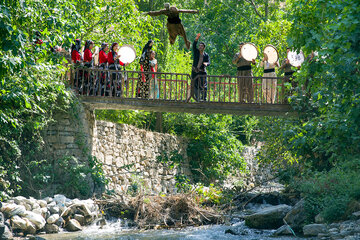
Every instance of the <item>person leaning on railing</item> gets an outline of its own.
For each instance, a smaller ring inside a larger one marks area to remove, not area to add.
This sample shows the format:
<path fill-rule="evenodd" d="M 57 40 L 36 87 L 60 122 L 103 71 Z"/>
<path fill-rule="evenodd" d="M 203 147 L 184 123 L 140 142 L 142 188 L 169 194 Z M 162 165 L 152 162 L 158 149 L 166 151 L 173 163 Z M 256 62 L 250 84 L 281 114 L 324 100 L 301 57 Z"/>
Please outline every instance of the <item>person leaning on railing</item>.
<path fill-rule="evenodd" d="M 251 104 L 254 100 L 254 96 L 253 81 L 251 77 L 253 76 L 252 72 L 252 68 L 251 64 L 255 64 L 255 58 L 251 61 L 249 61 L 245 60 L 241 54 L 241 49 L 244 44 L 243 42 L 239 44 L 239 52 L 235 54 L 233 58 L 232 63 L 236 65 L 237 67 L 237 76 L 239 77 L 243 77 L 245 76 L 250 78 L 238 78 L 238 86 L 239 102 L 242 103 L 246 102 Z"/>

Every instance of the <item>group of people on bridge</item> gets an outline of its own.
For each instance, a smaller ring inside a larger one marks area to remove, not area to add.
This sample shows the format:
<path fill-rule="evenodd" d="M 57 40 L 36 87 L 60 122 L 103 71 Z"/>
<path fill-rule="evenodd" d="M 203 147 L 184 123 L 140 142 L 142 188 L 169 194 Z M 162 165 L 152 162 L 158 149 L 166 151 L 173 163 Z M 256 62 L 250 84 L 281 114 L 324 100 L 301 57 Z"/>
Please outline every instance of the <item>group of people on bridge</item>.
<path fill-rule="evenodd" d="M 207 68 L 210 64 L 210 56 L 205 51 L 206 46 L 204 42 L 198 43 L 201 33 L 197 34 L 192 46 L 193 56 L 193 61 L 191 75 L 191 96 L 197 101 L 207 101 Z M 277 79 L 274 67 L 278 67 L 285 72 L 284 82 L 289 82 L 293 88 L 296 87 L 296 83 L 291 79 L 294 72 L 291 66 L 288 59 L 284 59 L 280 67 L 279 62 L 273 63 L 269 63 L 267 55 L 264 53 L 264 57 L 260 63 L 260 67 L 264 67 L 264 73 L 263 77 L 267 77 L 262 81 L 261 87 L 267 103 L 274 103 L 276 96 Z M 250 61 L 245 59 L 240 51 L 233 57 L 232 62 L 237 68 L 237 77 L 238 98 L 240 103 L 250 103 L 254 102 L 254 86 L 252 69 L 252 65 L 256 64 L 255 58 Z M 164 10 L 148 12 L 149 16 L 167 15 L 167 25 L 170 43 L 174 44 L 175 40 L 178 35 L 184 38 L 186 47 L 190 49 L 190 43 L 187 39 L 184 28 L 179 17 L 179 12 L 190 13 L 196 13 L 199 11 L 193 10 L 183 10 L 172 7 L 167 3 Z M 115 42 L 110 45 L 107 43 L 102 43 L 98 56 L 98 64 L 98 69 L 119 70 L 126 67 L 129 63 L 120 61 L 120 55 L 118 54 L 119 44 Z M 155 74 L 140 74 L 138 80 L 136 90 L 136 97 L 148 99 L 148 98 L 159 99 L 159 89 L 158 82 Z M 92 51 L 94 47 L 94 42 L 90 40 L 86 40 L 83 54 L 81 54 L 81 40 L 76 40 L 71 49 L 71 54 L 72 62 L 76 65 L 82 64 L 85 67 L 90 68 L 94 66 L 94 57 Z M 109 88 L 109 81 L 117 78 L 120 82 L 122 77 L 115 71 L 110 73 L 103 71 L 99 79 L 95 79 L 90 72 L 83 70 L 82 74 L 77 74 L 76 78 L 82 88 L 91 81 L 96 81 L 98 87 L 102 88 L 101 95 L 107 95 L 106 88 Z M 150 39 L 143 49 L 140 58 L 140 68 L 141 72 L 157 72 L 158 66 L 155 52 L 152 48 L 154 42 Z M 240 42 L 240 49 L 245 44 Z M 291 50 L 288 47 L 287 51 Z M 111 95 L 116 97 L 116 94 Z"/>

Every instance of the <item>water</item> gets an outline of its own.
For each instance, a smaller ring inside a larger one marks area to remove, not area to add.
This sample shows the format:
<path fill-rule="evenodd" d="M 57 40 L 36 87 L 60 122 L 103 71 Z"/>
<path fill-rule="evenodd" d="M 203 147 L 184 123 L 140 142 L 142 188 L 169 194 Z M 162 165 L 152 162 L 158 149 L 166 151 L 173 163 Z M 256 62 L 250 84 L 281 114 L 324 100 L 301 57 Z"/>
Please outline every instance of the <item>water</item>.
<path fill-rule="evenodd" d="M 279 237 L 275 238 L 271 236 L 274 230 L 260 230 L 250 229 L 246 227 L 243 221 L 234 224 L 230 226 L 222 225 L 213 225 L 197 227 L 189 227 L 184 229 L 168 230 L 164 229 L 158 230 L 138 230 L 133 228 L 123 227 L 124 223 L 119 220 L 118 221 L 109 223 L 101 229 L 98 226 L 94 225 L 87 228 L 81 232 L 72 233 L 64 232 L 57 234 L 42 235 L 41 238 L 48 240 L 102 240 L 185 240 L 189 239 L 194 240 L 237 240 L 241 239 L 248 240 L 290 240 L 301 239 L 294 237 Z M 225 234 L 225 230 L 230 229 L 241 235 Z"/>

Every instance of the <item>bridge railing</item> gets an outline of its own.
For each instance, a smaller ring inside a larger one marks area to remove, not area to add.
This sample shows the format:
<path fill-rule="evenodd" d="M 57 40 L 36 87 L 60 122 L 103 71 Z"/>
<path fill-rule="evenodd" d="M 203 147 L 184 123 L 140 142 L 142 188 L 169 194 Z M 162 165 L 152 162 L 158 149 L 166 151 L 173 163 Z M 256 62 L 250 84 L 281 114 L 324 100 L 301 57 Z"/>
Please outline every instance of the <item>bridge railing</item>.
<path fill-rule="evenodd" d="M 70 83 L 74 90 L 80 95 L 91 96 L 114 97 L 133 99 L 144 96 L 139 93 L 139 83 L 142 81 L 150 81 L 149 95 L 144 95 L 146 99 L 151 100 L 185 101 L 190 101 L 191 96 L 198 101 L 230 103 L 249 103 L 272 104 L 278 104 L 285 103 L 285 99 L 288 92 L 285 87 L 283 77 L 270 78 L 260 77 L 241 77 L 225 75 L 207 75 L 207 86 L 202 85 L 201 74 L 192 80 L 189 74 L 175 73 L 150 72 L 130 71 L 112 70 L 96 68 L 87 68 L 80 67 L 76 68 L 71 68 L 70 79 Z"/>
<path fill-rule="evenodd" d="M 282 77 L 260 77 L 244 76 L 240 77 L 236 76 L 222 75 L 217 76 L 211 75 L 207 75 L 207 89 L 199 89 L 198 98 L 201 100 L 212 102 L 247 103 L 276 104 L 280 104 L 285 103 L 286 94 L 288 91 L 285 86 L 285 79 Z M 200 81 L 201 76 L 197 76 L 192 82 Z M 206 94 L 206 100 L 202 99 L 204 91 Z"/>

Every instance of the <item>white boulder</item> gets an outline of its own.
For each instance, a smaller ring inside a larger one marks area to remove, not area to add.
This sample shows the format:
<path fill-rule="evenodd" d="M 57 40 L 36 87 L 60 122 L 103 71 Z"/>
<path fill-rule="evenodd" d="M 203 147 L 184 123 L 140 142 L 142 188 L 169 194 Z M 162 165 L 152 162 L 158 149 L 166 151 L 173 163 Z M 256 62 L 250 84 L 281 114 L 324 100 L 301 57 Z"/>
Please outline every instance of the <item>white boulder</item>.
<path fill-rule="evenodd" d="M 49 224 L 53 224 L 57 222 L 60 217 L 59 214 L 55 214 L 51 215 L 47 220 L 48 225 Z"/>

